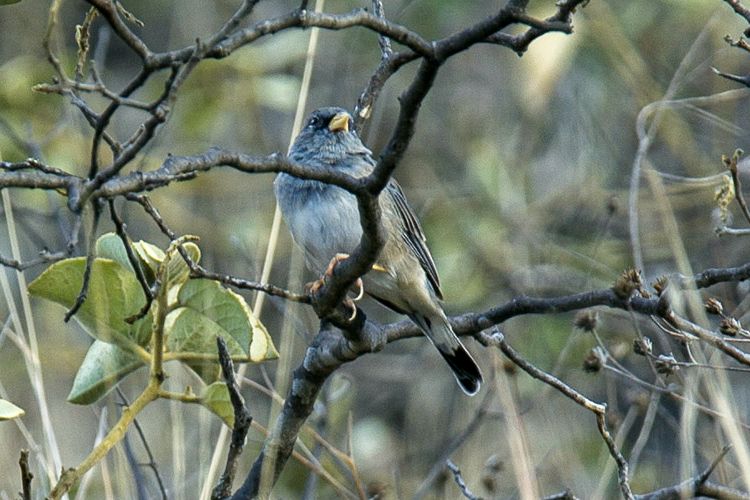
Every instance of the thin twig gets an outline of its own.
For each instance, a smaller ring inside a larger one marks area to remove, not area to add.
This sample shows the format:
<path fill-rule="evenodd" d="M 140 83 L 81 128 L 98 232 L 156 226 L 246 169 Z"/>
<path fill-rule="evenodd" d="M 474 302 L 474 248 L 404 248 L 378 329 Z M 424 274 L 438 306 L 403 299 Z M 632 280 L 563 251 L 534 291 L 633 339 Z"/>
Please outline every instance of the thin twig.
<path fill-rule="evenodd" d="M 275 285 L 260 283 L 228 275 L 212 272 L 192 260 L 187 253 L 180 251 L 181 255 L 189 267 L 191 272 L 191 277 L 211 279 L 236 288 L 260 291 L 275 296 L 281 297 L 294 302 L 305 303 L 310 303 L 310 299 L 308 295 L 291 292 Z M 136 195 L 132 194 L 127 196 L 128 200 L 136 202 L 140 204 L 165 235 L 172 240 L 176 239 L 176 234 L 171 230 L 163 219 L 160 213 L 147 196 L 143 195 Z"/>
<path fill-rule="evenodd" d="M 156 479 L 160 492 L 162 500 L 167 500 L 168 498 L 165 486 L 160 473 L 155 459 L 150 446 L 143 430 L 137 418 L 133 418 L 133 425 L 143 446 L 148 458 L 148 462 L 143 464 L 152 470 Z M 119 386 L 116 386 L 117 393 L 125 406 L 130 406 L 129 402 L 122 391 Z"/>
<path fill-rule="evenodd" d="M 92 270 L 95 257 L 95 250 L 96 234 L 101 211 L 95 203 L 94 205 L 94 211 L 90 236 L 89 237 L 89 243 L 86 255 L 86 259 L 81 288 L 72 307 L 66 313 L 63 321 L 67 322 L 73 317 L 83 304 L 87 297 Z"/>
<path fill-rule="evenodd" d="M 252 417 L 247 409 L 244 399 L 240 393 L 235 377 L 233 362 L 228 352 L 225 341 L 219 336 L 217 340 L 217 345 L 219 360 L 234 412 L 234 424 L 225 469 L 211 495 L 212 500 L 219 500 L 230 496 L 232 484 L 237 468 L 237 461 L 242 451 L 249 428 L 252 422 Z"/>
<path fill-rule="evenodd" d="M 565 491 L 543 497 L 543 500 L 581 500 L 569 490 L 565 490 Z"/>
<path fill-rule="evenodd" d="M 60 252 L 50 253 L 43 250 L 38 258 L 22 262 L 15 259 L 5 257 L 0 254 L 0 266 L 9 267 L 21 271 L 42 264 L 50 264 L 58 261 L 68 256 L 67 252 Z"/>
<path fill-rule="evenodd" d="M 31 482 L 34 477 L 29 468 L 29 451 L 24 449 L 20 453 L 19 464 L 21 472 L 22 488 L 21 496 L 22 500 L 32 500 Z"/>
<path fill-rule="evenodd" d="M 750 496 L 748 493 L 709 483 L 708 479 L 718 465 L 723 459 L 732 447 L 731 445 L 726 445 L 706 469 L 696 476 L 678 484 L 640 495 L 635 496 L 635 500 L 664 500 L 680 498 L 690 498 L 700 496 L 705 496 L 713 498 L 730 499 L 742 499 L 747 500 Z"/>
<path fill-rule="evenodd" d="M 731 6 L 735 13 L 741 16 L 750 24 L 750 10 L 741 3 L 740 0 L 724 0 L 724 2 Z M 745 31 L 747 36 L 749 28 Z"/>
<path fill-rule="evenodd" d="M 450 459 L 446 459 L 445 464 L 452 474 L 456 483 L 464 497 L 470 500 L 481 500 L 481 497 L 475 495 L 471 491 L 465 482 L 463 478 L 460 470 L 456 464 Z"/>
<path fill-rule="evenodd" d="M 122 219 L 117 212 L 114 205 L 114 200 L 108 200 L 111 218 L 116 228 L 116 233 L 119 237 L 123 245 L 129 262 L 144 293 L 145 299 L 145 303 L 141 310 L 134 315 L 125 319 L 126 322 L 131 324 L 145 316 L 150 308 L 154 298 L 154 295 L 145 275 L 139 259 L 136 256 L 132 248 L 132 243 L 126 231 L 126 226 Z"/>
<path fill-rule="evenodd" d="M 629 500 L 633 498 L 629 482 L 627 462 L 619 450 L 606 425 L 606 405 L 592 401 L 556 377 L 541 370 L 527 361 L 507 343 L 503 334 L 495 327 L 490 334 L 486 333 L 479 334 L 478 339 L 484 344 L 490 346 L 496 346 L 514 363 L 533 377 L 551 386 L 576 403 L 595 414 L 599 431 L 617 465 L 620 489 L 624 497 Z"/>

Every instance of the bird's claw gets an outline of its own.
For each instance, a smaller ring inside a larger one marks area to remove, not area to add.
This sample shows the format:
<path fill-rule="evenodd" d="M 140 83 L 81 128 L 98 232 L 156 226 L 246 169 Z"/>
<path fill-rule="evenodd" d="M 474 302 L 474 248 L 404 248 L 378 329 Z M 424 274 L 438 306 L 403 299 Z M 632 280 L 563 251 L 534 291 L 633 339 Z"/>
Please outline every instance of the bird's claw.
<path fill-rule="evenodd" d="M 327 278 L 332 278 L 335 267 L 341 262 L 349 257 L 349 255 L 344 253 L 337 253 L 331 260 L 328 265 L 323 275 Z"/>
<path fill-rule="evenodd" d="M 306 292 L 311 295 L 316 295 L 332 276 L 335 268 L 340 262 L 350 257 L 344 253 L 337 253 L 331 260 L 321 278 L 305 285 Z M 343 303 L 346 308 L 352 310 L 352 314 L 348 321 L 352 321 L 356 316 L 357 312 L 356 303 L 363 298 L 365 290 L 363 282 L 361 278 L 357 278 L 353 285 L 356 291 L 355 297 L 351 298 L 348 297 L 344 299 Z"/>
<path fill-rule="evenodd" d="M 356 295 L 356 296 L 351 299 L 353 302 L 357 302 L 363 298 L 364 294 L 364 287 L 363 282 L 361 278 L 357 278 L 357 279 L 354 284 L 358 291 Z"/>
<path fill-rule="evenodd" d="M 351 314 L 349 318 L 348 319 L 349 322 L 353 321 L 357 315 L 357 308 L 354 302 L 355 301 L 350 298 L 346 298 L 343 302 L 344 307 L 350 310 L 351 310 Z"/>
<path fill-rule="evenodd" d="M 305 284 L 304 288 L 307 295 L 317 295 L 319 291 L 325 284 L 325 279 L 321 278 L 314 281 Z"/>

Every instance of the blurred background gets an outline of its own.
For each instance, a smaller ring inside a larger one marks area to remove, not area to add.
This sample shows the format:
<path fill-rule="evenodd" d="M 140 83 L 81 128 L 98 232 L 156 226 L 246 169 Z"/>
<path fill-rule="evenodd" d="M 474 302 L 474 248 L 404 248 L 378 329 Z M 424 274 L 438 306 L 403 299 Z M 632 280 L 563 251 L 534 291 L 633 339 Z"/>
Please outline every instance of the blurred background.
<path fill-rule="evenodd" d="M 721 155 L 748 148 L 749 93 L 714 74 L 711 67 L 743 75 L 750 69 L 750 55 L 725 43 L 724 35 L 738 36 L 748 26 L 720 0 L 593 0 L 574 16 L 574 35 L 549 34 L 534 42 L 523 58 L 499 46 L 481 45 L 455 57 L 442 68 L 420 114 L 416 134 L 396 174 L 423 225 L 441 277 L 447 314 L 481 311 L 520 295 L 551 297 L 610 286 L 624 269 L 640 265 L 647 285 L 664 273 L 744 264 L 748 257 L 746 238 L 715 235 Z M 339 449 L 352 452 L 364 486 L 385 498 L 459 498 L 460 492 L 442 464 L 450 456 L 475 494 L 490 498 L 517 498 L 520 484 L 530 484 L 541 497 L 569 488 L 583 499 L 617 496 L 616 472 L 591 414 L 509 365 L 499 353 L 466 341 L 485 372 L 487 385 L 475 399 L 463 396 L 435 350 L 421 338 L 401 341 L 343 367 L 329 382 L 309 423 Z M 181 90 L 173 114 L 130 169 L 156 169 L 169 154 L 191 155 L 215 146 L 260 155 L 288 149 L 310 32 L 295 30 L 264 38 L 222 60 L 202 62 Z M 686 462 L 702 469 L 727 442 L 713 416 L 700 410 L 692 427 L 684 427 L 684 403 L 610 370 L 584 372 L 583 361 L 598 341 L 592 334 L 573 327 L 573 313 L 515 318 L 500 326 L 511 344 L 532 362 L 610 408 L 611 427 L 627 458 L 639 452 L 631 483 L 637 493 L 685 480 Z M 54 76 L 42 47 L 48 2 L 26 0 L 0 9 L 0 149 L 4 160 L 17 161 L 32 155 L 79 176 L 88 173 L 92 131 L 69 99 L 30 90 Z M 192 180 L 154 191 L 151 198 L 174 232 L 199 236 L 204 265 L 210 270 L 260 280 L 274 213 L 272 175 L 252 176 L 217 168 Z M 31 300 L 51 422 L 64 466 L 75 466 L 89 453 L 101 428 L 110 427 L 121 411 L 116 394 L 90 407 L 71 405 L 65 399 L 91 339 L 75 324 L 63 324 L 63 309 L 46 302 Z M 170 498 L 197 499 L 205 484 L 221 422 L 200 407 L 159 400 L 138 417 Z M 15 345 L 0 332 L 0 394 L 27 410 L 20 422 L 0 422 L 0 498 L 16 498 L 21 483 L 16 463 L 20 448 L 30 448 L 38 498 L 50 489 L 41 461 L 51 453 L 26 366 Z M 320 33 L 306 111 L 332 104 L 352 108 L 379 61 L 378 37 L 364 29 Z M 238 2 L 189 0 L 178 1 L 124 1 L 125 7 L 145 23 L 138 31 L 154 52 L 183 47 L 215 31 L 232 12 Z M 249 368 L 248 377 L 285 395 L 291 373 L 318 327 L 311 309 L 268 296 L 260 314 L 281 354 L 280 360 Z M 38 191 L 10 190 L 24 261 L 43 249 L 62 250 L 72 219 L 61 195 Z M 385 0 L 385 15 L 431 39 L 445 36 L 489 15 L 505 1 Z M 631 352 L 636 332 L 655 338 L 655 350 L 683 358 L 680 348 L 647 319 L 600 308 L 597 333 L 611 356 L 641 380 L 657 384 L 644 358 Z M 122 444 L 89 474 L 78 498 L 138 498 L 127 454 L 148 462 L 138 435 L 128 434 L 129 451 Z M 138 70 L 138 60 L 100 19 L 92 27 L 92 57 L 109 88 L 120 90 Z M 415 73 L 413 62 L 387 83 L 363 139 L 376 155 L 387 141 L 398 114 L 398 97 Z M 292 459 L 273 494 L 278 498 L 336 498 L 340 493 Z M 311 278 L 282 226 L 270 281 L 297 292 Z M 75 27 L 86 15 L 84 2 L 63 2 L 58 36 L 64 66 L 70 71 L 75 63 Z M 130 236 L 165 247 L 167 240 L 137 206 L 124 206 Z M 733 402 L 737 422 L 750 422 L 747 374 L 729 372 L 726 396 Z M 740 321 L 748 313 L 747 286 L 728 283 L 710 289 Z M 255 420 L 266 427 L 279 409 L 266 394 L 247 387 L 243 391 Z M 114 118 L 109 131 L 122 139 L 130 136 L 145 115 L 123 108 Z M 9 326 L 9 304 L 21 304 L 18 274 L 5 269 L 13 290 L 0 301 L 0 328 Z M 251 20 L 278 15 L 298 6 L 296 1 L 260 2 Z M 723 372 L 688 367 L 661 380 L 678 393 L 690 373 L 710 377 Z M 351 490 L 354 482 L 342 463 L 323 452 L 320 463 Z M 716 479 L 742 488 L 737 460 L 730 453 Z M 264 435 L 253 430 L 239 467 L 243 476 L 257 454 Z M 168 387 L 178 391 L 195 382 L 182 367 L 169 365 Z M 143 370 L 126 378 L 121 390 L 132 400 L 146 384 Z M 367 6 L 368 2 L 326 0 L 325 11 L 336 13 Z M 0 215 L 0 254 L 11 256 L 5 209 Z M 386 323 L 402 319 L 366 301 L 368 316 Z M 141 468 L 148 499 L 160 495 L 151 469 Z M 530 12 L 543 18 L 554 11 L 553 1 L 531 1 Z M 163 81 L 157 77 L 135 97 L 144 100 L 158 96 Z M 643 171 L 631 204 L 631 177 L 635 164 Z M 710 407 L 711 396 L 699 390 L 687 396 Z M 732 203 L 730 225 L 743 226 L 741 214 Z M 629 228 L 637 216 L 638 244 L 634 251 Z M 647 150 L 638 136 L 655 123 Z M 41 265 L 23 272 L 27 283 L 44 269 Z M 90 95 L 91 106 L 100 111 L 107 101 Z M 113 229 L 104 219 L 99 233 Z"/>

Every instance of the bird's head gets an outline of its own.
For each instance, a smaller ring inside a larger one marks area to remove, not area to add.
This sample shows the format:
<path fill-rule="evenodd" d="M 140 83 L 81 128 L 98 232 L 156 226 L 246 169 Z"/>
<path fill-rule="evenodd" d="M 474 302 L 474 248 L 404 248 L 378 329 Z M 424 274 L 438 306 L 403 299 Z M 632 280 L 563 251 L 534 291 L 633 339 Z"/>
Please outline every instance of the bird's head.
<path fill-rule="evenodd" d="M 317 109 L 311 113 L 302 129 L 295 140 L 290 152 L 290 156 L 297 161 L 307 161 L 312 157 L 328 163 L 336 163 L 348 155 L 370 154 L 369 150 L 364 146 L 353 128 L 352 117 L 346 110 L 336 107 L 327 107 Z"/>

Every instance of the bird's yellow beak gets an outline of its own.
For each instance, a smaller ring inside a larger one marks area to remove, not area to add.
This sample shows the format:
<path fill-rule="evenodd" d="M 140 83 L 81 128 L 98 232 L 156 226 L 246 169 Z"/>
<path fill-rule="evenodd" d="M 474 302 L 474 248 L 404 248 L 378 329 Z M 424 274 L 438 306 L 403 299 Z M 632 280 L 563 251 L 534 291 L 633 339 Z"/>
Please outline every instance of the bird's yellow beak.
<path fill-rule="evenodd" d="M 350 122 L 349 114 L 345 112 L 340 112 L 333 117 L 330 122 L 328 127 L 331 132 L 335 132 L 342 131 L 349 132 L 349 120 Z"/>

